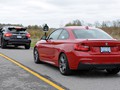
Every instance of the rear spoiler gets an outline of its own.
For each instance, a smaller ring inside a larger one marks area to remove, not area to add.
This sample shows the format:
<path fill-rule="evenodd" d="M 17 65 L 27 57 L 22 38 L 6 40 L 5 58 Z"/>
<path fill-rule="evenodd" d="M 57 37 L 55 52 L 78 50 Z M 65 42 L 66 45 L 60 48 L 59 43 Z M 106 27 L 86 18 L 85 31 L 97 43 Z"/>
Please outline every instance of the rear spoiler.
<path fill-rule="evenodd" d="M 10 30 L 14 29 L 17 30 L 24 31 L 28 28 L 26 27 L 9 27 L 8 29 Z"/>

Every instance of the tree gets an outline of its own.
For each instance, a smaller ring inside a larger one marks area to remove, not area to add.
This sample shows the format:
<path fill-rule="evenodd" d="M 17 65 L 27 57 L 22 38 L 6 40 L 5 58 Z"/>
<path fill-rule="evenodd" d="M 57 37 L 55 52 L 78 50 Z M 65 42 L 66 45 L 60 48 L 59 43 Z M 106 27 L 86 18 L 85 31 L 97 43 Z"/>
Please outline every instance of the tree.
<path fill-rule="evenodd" d="M 80 20 L 73 20 L 73 21 L 66 24 L 65 26 L 82 26 L 82 24 Z"/>

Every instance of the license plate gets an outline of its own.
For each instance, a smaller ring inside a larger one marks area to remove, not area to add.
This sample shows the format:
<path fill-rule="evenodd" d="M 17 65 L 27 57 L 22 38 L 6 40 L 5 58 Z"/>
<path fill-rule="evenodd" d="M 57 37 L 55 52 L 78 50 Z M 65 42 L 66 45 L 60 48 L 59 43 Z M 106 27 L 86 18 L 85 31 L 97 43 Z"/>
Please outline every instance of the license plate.
<path fill-rule="evenodd" d="M 22 36 L 17 36 L 17 38 L 22 38 Z"/>
<path fill-rule="evenodd" d="M 111 51 L 110 47 L 101 47 L 101 52 L 111 52 Z"/>

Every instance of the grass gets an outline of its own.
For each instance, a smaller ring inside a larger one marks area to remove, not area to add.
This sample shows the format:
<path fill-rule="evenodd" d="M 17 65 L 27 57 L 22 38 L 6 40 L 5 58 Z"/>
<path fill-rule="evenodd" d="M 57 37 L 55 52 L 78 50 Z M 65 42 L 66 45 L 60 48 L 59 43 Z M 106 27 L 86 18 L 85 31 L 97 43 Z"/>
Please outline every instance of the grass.
<path fill-rule="evenodd" d="M 34 47 L 38 40 L 39 42 L 40 38 L 33 38 L 31 39 L 32 43 L 31 41 L 31 47 Z"/>
<path fill-rule="evenodd" d="M 41 40 L 40 39 L 44 34 L 44 32 L 40 29 L 28 29 L 27 31 L 30 33 L 32 42 L 31 43 L 31 47 L 34 47 L 37 41 Z M 48 33 L 47 31 L 47 35 L 52 32 L 53 29 L 50 29 Z"/>
<path fill-rule="evenodd" d="M 103 30 L 109 34 L 114 38 L 120 40 L 120 28 L 119 27 L 115 28 L 116 27 L 105 27 L 107 28 L 102 28 Z"/>

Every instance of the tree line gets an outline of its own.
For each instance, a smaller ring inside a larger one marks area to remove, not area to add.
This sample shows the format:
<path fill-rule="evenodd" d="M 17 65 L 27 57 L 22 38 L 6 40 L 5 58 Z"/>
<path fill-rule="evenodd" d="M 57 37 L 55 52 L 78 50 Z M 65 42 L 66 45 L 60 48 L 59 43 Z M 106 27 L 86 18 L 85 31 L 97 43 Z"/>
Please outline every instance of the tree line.
<path fill-rule="evenodd" d="M 91 23 L 87 23 L 81 20 L 76 19 L 78 20 L 73 20 L 73 21 L 66 24 L 65 26 L 93 26 L 101 28 L 107 27 L 111 27 L 120 28 L 120 20 L 109 21 L 105 21 L 101 22 L 101 23 L 97 21 L 92 24 Z"/>
<path fill-rule="evenodd" d="M 65 24 L 64 26 L 95 26 L 95 27 L 103 29 L 105 31 L 115 38 L 120 39 L 120 20 L 108 21 L 99 22 L 97 21 L 92 24 L 91 23 L 87 23 L 81 20 L 75 19 L 77 20 L 74 20 Z M 27 29 L 29 33 L 30 33 L 32 38 L 36 38 L 40 37 L 45 33 L 42 31 L 43 25 L 28 25 L 27 28 L 29 29 Z M 24 26 L 21 24 L 4 24 L 0 23 L 0 27 L 7 26 L 12 26 L 10 25 L 17 26 Z M 49 32 L 47 33 L 49 33 L 56 28 L 50 28 Z"/>

